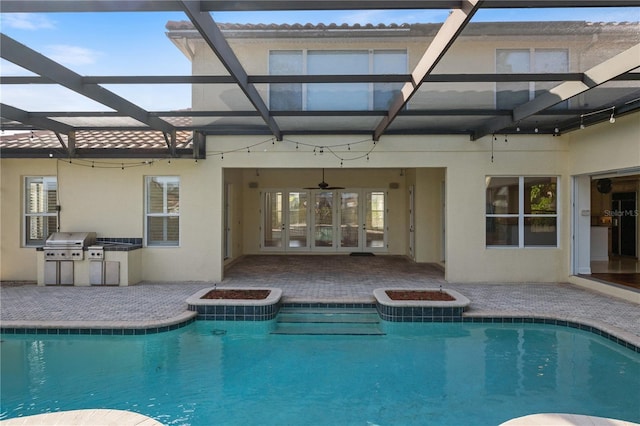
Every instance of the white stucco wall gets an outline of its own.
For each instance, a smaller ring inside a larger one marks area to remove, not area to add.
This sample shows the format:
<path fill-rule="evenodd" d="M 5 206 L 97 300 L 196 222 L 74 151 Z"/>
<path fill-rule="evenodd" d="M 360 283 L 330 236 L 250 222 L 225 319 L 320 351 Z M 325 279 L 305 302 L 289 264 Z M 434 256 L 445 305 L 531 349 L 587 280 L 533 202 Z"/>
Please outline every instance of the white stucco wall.
<path fill-rule="evenodd" d="M 53 159 L 34 160 L 3 159 L 1 165 L 2 172 L 1 239 L 1 280 L 36 280 L 36 249 L 31 247 L 23 247 L 22 237 L 23 221 L 23 194 L 24 176 L 57 176 L 61 210 L 60 215 L 60 228 L 62 232 L 83 231 L 95 231 L 98 237 L 123 237 L 144 238 L 144 176 L 176 175 L 181 177 L 181 210 L 180 247 L 143 248 L 141 259 L 142 279 L 158 281 L 219 279 L 221 271 L 221 232 L 222 170 L 208 167 L 203 161 L 196 163 L 192 160 L 155 161 L 152 165 L 120 168 L 116 166 L 120 160 L 101 160 L 112 164 L 113 168 L 102 168 L 98 162 L 95 168 Z M 121 160 L 126 165 L 140 163 L 140 160 Z"/>
<path fill-rule="evenodd" d="M 620 117 L 614 126 L 608 123 L 564 136 L 509 136 L 506 143 L 502 137 L 494 145 L 494 158 L 491 162 L 491 136 L 472 143 L 466 136 L 443 136 L 383 137 L 368 157 L 346 162 L 341 169 L 336 156 L 311 152 L 314 145 L 327 147 L 362 140 L 354 136 L 291 137 L 286 141 L 258 145 L 249 153 L 240 148 L 264 141 L 261 137 L 217 137 L 209 142 L 209 157 L 204 160 L 162 160 L 146 166 L 126 168 L 91 168 L 52 159 L 2 159 L 1 166 L 1 280 L 35 280 L 36 258 L 34 248 L 21 248 L 23 180 L 25 176 L 58 175 L 62 231 L 96 231 L 101 237 L 144 237 L 144 175 L 175 175 L 181 177 L 181 247 L 143 248 L 141 254 L 141 280 L 153 281 L 218 280 L 223 277 L 223 190 L 225 182 L 232 184 L 232 259 L 243 254 L 260 253 L 260 191 L 269 188 L 300 188 L 317 184 L 321 179 L 320 168 L 327 168 L 326 182 L 356 188 L 386 188 L 389 195 L 389 254 L 408 254 L 408 188 L 412 183 L 416 189 L 416 258 L 422 262 L 438 262 L 442 259 L 441 224 L 442 181 L 446 186 L 446 278 L 454 282 L 480 282 L 567 281 L 570 270 L 570 180 L 572 173 L 590 173 L 611 169 L 637 167 L 640 163 L 638 136 L 640 129 L 637 116 Z M 485 248 L 485 179 L 486 175 L 538 175 L 559 177 L 559 248 Z M 372 142 L 351 145 L 351 149 L 335 148 L 336 155 L 346 158 L 355 158 L 371 149 Z M 388 189 L 391 182 L 399 183 L 399 189 Z M 256 182 L 259 188 L 249 188 L 249 182 Z M 126 165 L 138 160 L 122 160 Z"/>
<path fill-rule="evenodd" d="M 566 137 L 569 149 L 569 171 L 570 175 L 595 174 L 615 170 L 627 169 L 640 167 L 640 114 L 636 113 L 617 118 L 613 124 L 607 122 L 570 133 Z"/>

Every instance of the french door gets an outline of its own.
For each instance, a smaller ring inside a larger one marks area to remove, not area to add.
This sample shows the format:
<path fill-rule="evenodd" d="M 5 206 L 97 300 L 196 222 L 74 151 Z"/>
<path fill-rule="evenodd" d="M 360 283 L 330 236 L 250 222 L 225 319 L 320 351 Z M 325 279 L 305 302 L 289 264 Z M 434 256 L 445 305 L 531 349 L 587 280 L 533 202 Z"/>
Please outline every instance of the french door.
<path fill-rule="evenodd" d="M 341 252 L 386 251 L 387 246 L 386 219 L 386 195 L 385 191 L 359 190 L 310 190 L 306 191 L 290 190 L 265 191 L 262 196 L 262 250 L 286 251 Z"/>
<path fill-rule="evenodd" d="M 262 206 L 262 248 L 268 250 L 286 251 L 293 250 L 309 250 L 309 226 L 308 191 L 268 191 L 263 193 Z"/>

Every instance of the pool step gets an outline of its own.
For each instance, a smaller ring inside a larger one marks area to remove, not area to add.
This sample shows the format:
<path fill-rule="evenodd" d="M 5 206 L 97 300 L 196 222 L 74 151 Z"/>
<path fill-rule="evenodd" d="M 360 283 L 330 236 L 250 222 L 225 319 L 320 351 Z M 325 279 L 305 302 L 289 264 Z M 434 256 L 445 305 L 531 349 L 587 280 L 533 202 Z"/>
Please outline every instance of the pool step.
<path fill-rule="evenodd" d="M 380 326 L 380 317 L 375 309 L 361 308 L 352 309 L 330 308 L 281 308 L 276 319 L 276 327 L 270 334 L 306 335 L 385 335 Z"/>

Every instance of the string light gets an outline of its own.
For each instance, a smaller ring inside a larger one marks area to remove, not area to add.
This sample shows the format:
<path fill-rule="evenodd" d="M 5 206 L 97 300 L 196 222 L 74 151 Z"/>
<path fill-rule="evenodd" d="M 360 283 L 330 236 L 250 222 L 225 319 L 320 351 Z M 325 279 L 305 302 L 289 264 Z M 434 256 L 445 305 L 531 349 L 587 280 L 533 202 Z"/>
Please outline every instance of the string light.
<path fill-rule="evenodd" d="M 579 129 L 583 129 L 586 127 L 584 122 L 584 118 L 587 117 L 594 115 L 603 113 L 609 111 L 611 111 L 609 118 L 609 122 L 612 124 L 616 122 L 615 115 L 615 106 L 611 106 L 603 109 L 598 110 L 583 114 L 580 115 L 580 124 Z"/>

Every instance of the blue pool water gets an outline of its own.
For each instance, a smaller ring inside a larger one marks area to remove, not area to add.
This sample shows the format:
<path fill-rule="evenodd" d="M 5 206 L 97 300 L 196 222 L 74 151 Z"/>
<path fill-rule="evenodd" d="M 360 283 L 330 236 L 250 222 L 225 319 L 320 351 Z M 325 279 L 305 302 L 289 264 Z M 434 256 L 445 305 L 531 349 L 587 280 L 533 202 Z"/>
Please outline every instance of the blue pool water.
<path fill-rule="evenodd" d="M 386 336 L 288 336 L 267 334 L 271 323 L 199 321 L 176 331 L 146 336 L 3 336 L 1 347 L 0 419 L 60 410 L 106 408 L 130 410 L 148 415 L 167 425 L 495 425 L 515 417 L 538 412 L 570 412 L 640 422 L 640 355 L 588 332 L 548 325 L 516 324 L 425 323 L 421 324 L 384 323 Z"/>

